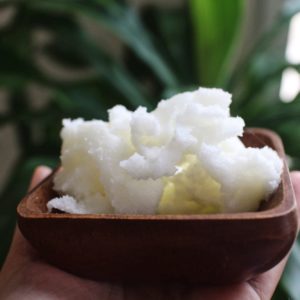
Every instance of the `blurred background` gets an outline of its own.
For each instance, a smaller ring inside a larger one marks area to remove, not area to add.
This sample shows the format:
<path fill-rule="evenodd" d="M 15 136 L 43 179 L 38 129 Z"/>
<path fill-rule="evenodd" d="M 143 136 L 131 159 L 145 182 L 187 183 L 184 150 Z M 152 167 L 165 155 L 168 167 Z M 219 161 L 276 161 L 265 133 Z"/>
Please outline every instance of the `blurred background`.
<path fill-rule="evenodd" d="M 248 127 L 265 127 L 274 130 L 282 137 L 291 169 L 300 169 L 300 0 L 188 0 L 127 0 L 1 0 L 0 5 L 0 233 L 0 267 L 5 257 L 15 224 L 15 207 L 25 193 L 33 169 L 40 164 L 54 167 L 59 163 L 60 141 L 59 135 L 62 118 L 82 117 L 86 119 L 98 118 L 107 119 L 106 110 L 116 104 L 122 104 L 131 110 L 142 104 L 152 110 L 158 101 L 181 91 L 192 90 L 200 86 L 219 87 L 233 93 L 232 115 L 242 115 Z M 294 247 L 290 260 L 273 299 L 299 299 L 300 291 L 300 240 Z"/>

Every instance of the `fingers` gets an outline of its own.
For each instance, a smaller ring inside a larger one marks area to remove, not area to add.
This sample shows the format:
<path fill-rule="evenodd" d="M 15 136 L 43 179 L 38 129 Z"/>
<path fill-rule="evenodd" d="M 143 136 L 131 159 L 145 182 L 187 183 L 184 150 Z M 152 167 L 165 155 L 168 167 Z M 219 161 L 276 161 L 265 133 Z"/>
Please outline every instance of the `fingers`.
<path fill-rule="evenodd" d="M 298 207 L 298 212 L 299 222 L 300 220 L 300 172 L 298 171 L 293 171 L 295 172 L 291 172 L 291 179 L 295 195 L 296 200 Z"/>
<path fill-rule="evenodd" d="M 33 188 L 50 174 L 52 170 L 49 167 L 45 166 L 40 166 L 36 168 L 33 174 L 29 187 L 29 191 L 33 189 Z"/>
<path fill-rule="evenodd" d="M 259 296 L 258 299 L 271 299 L 274 292 L 282 275 L 284 269 L 288 258 L 288 254 L 282 261 L 270 270 L 254 278 L 249 281 L 250 287 L 251 285 L 258 296 Z"/>
<path fill-rule="evenodd" d="M 253 279 L 249 282 L 257 292 L 261 299 L 270 299 L 279 281 L 287 261 L 288 256 L 286 256 L 280 263 L 273 268 L 267 272 Z M 300 171 L 291 172 L 291 179 L 295 195 L 296 201 L 298 205 L 298 216 L 300 221 Z"/>
<path fill-rule="evenodd" d="M 33 253 L 32 249 L 28 243 L 22 235 L 17 227 L 16 227 L 11 246 L 5 263 L 3 268 L 7 267 L 11 267 L 19 264 L 25 260 L 29 259 Z M 45 166 L 40 166 L 35 169 L 33 174 L 29 188 L 31 190 L 51 173 L 51 169 Z"/>

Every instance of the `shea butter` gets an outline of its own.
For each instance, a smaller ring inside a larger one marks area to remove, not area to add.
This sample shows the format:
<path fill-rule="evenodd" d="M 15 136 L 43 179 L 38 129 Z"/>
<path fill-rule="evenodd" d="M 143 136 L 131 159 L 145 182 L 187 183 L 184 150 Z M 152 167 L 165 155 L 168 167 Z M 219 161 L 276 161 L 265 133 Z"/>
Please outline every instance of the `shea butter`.
<path fill-rule="evenodd" d="M 184 214 L 245 212 L 257 210 L 262 200 L 267 202 L 268 196 L 279 186 L 283 163 L 275 151 L 266 146 L 262 149 L 245 147 L 239 138 L 243 134 L 244 122 L 240 117 L 234 117 L 230 115 L 229 107 L 231 102 L 231 94 L 219 89 L 200 88 L 196 91 L 177 94 L 169 99 L 160 101 L 155 111 L 149 112 L 141 106 L 132 112 L 119 104 L 108 111 L 109 118 L 107 122 L 99 120 L 85 121 L 81 119 L 71 120 L 67 119 L 63 120 L 62 136 L 61 169 L 54 178 L 54 189 L 63 196 L 50 200 L 47 205 L 49 211 L 56 209 L 70 213 L 157 214 Z"/>

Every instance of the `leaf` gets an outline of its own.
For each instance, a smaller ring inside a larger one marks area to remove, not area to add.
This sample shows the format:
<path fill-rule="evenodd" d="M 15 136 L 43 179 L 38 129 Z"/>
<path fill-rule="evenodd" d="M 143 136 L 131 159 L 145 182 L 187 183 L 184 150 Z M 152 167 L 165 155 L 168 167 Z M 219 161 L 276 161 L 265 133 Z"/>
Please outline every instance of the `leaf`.
<path fill-rule="evenodd" d="M 169 9 L 162 9 L 155 6 L 148 6 L 142 9 L 141 14 L 141 20 L 143 23 L 146 30 L 150 32 L 156 47 L 163 58 L 176 74 L 179 81 L 178 85 L 189 85 L 192 83 L 197 83 L 196 70 L 194 63 L 193 51 L 191 37 L 191 30 L 190 17 L 187 5 L 185 4 L 175 8 Z M 143 76 L 144 69 L 135 68 L 140 72 L 139 76 Z M 177 86 L 173 86 L 172 88 L 177 88 Z"/>
<path fill-rule="evenodd" d="M 289 300 L 293 300 L 290 296 L 288 292 L 283 286 L 281 282 L 280 282 L 277 287 L 275 291 L 274 295 L 273 295 L 271 300 L 281 300 L 285 299 Z"/>
<path fill-rule="evenodd" d="M 292 299 L 298 299 L 300 294 L 300 287 L 299 283 L 300 273 L 300 246 L 299 239 L 294 245 L 282 278 L 281 283 L 282 285 L 289 294 Z"/>
<path fill-rule="evenodd" d="M 38 9 L 34 9 L 30 11 L 30 17 L 28 26 L 35 32 L 37 30 L 44 30 L 50 37 L 50 41 L 46 41 L 43 50 L 42 48 L 43 54 L 48 56 L 52 59 L 56 60 L 56 63 L 71 68 L 82 68 L 88 66 L 88 62 L 85 56 L 82 55 L 82 47 L 78 47 L 78 43 L 74 43 L 74 36 L 80 35 L 81 25 L 76 15 L 57 11 L 50 11 L 50 12 Z"/>
<path fill-rule="evenodd" d="M 234 93 L 235 101 L 232 106 L 232 110 L 239 113 L 244 112 L 246 114 L 254 108 L 258 106 L 264 107 L 266 114 L 264 118 L 269 116 L 269 112 L 274 114 L 274 104 L 282 102 L 278 99 L 279 89 L 283 71 L 288 68 L 292 68 L 296 70 L 300 71 L 300 64 L 290 64 L 284 59 L 266 54 L 256 58 L 248 67 L 247 74 L 244 75 L 244 81 L 243 88 L 238 92 Z M 271 93 L 265 94 L 268 87 L 272 85 L 273 84 Z M 252 118 L 260 118 L 260 116 L 253 115 Z"/>
<path fill-rule="evenodd" d="M 273 44 L 275 39 L 281 34 L 283 30 L 286 30 L 289 25 L 291 18 L 300 11 L 300 5 L 298 1 L 288 1 L 283 6 L 279 16 L 274 24 L 270 28 L 266 33 L 262 34 L 260 38 L 246 56 L 243 61 L 236 69 L 228 78 L 225 84 L 225 88 L 231 91 L 235 90 L 240 86 L 246 82 L 244 74 L 248 74 L 248 70 L 252 63 L 252 62 L 256 60 L 262 55 L 266 57 L 272 57 L 274 53 L 274 49 L 272 49 Z"/>
<path fill-rule="evenodd" d="M 85 4 L 80 1 L 74 1 L 70 3 L 70 1 L 64 0 L 56 1 L 58 0 L 50 0 L 41 1 L 31 0 L 27 2 L 34 7 L 41 9 L 69 12 L 70 13 L 76 13 L 79 15 L 86 16 L 93 19 L 113 32 L 126 44 L 142 59 L 150 66 L 161 80 L 168 86 L 176 85 L 176 78 L 155 48 L 150 35 L 144 28 L 135 10 L 127 6 L 122 6 L 115 2 L 109 5 L 92 6 L 93 2 L 89 2 L 90 5 Z"/>
<path fill-rule="evenodd" d="M 193 25 L 194 31 L 195 49 L 198 68 L 199 80 L 203 86 L 214 86 L 221 83 L 223 79 L 223 70 L 228 70 L 228 65 L 230 61 L 231 48 L 233 47 L 237 32 L 240 23 L 243 10 L 243 1 L 237 0 L 217 1 L 219 0 L 190 0 L 189 3 L 190 7 L 191 19 Z"/>
<path fill-rule="evenodd" d="M 292 116 L 290 116 L 289 120 L 283 121 L 281 121 L 278 125 L 274 126 L 281 137 L 285 146 L 286 153 L 289 155 L 294 156 L 298 156 L 299 158 L 300 148 L 300 115 L 298 112 L 298 116 L 296 118 L 292 118 Z"/>
<path fill-rule="evenodd" d="M 109 107 L 106 107 L 106 103 L 102 101 L 103 97 L 102 96 L 101 86 L 97 87 L 90 86 L 86 86 L 82 87 L 78 86 L 79 87 L 66 88 L 64 91 L 65 95 L 72 101 L 72 108 L 65 112 L 64 117 L 77 118 L 83 118 L 88 120 L 93 119 L 106 119 L 106 111 Z"/>
<path fill-rule="evenodd" d="M 145 96 L 139 85 L 131 75 L 127 71 L 124 67 L 119 64 L 115 62 L 107 56 L 102 53 L 99 55 L 91 54 L 90 58 L 98 74 L 103 77 L 114 87 L 127 98 L 128 102 L 134 107 L 141 105 L 148 107 L 150 106 L 150 103 Z"/>
<path fill-rule="evenodd" d="M 286 103 L 281 101 L 278 98 L 273 100 L 272 102 L 266 102 L 262 103 L 260 114 L 256 116 L 258 121 L 261 126 L 268 126 L 268 124 L 272 126 L 280 126 L 288 121 L 297 120 L 300 114 L 300 94 L 294 100 L 294 101 Z"/>
<path fill-rule="evenodd" d="M 14 74 L 6 74 L 8 73 L 2 74 L 0 72 L 0 86 L 1 88 L 14 89 L 19 89 L 23 87 L 28 81 L 28 77 L 26 80 L 23 76 L 19 76 Z"/>
<path fill-rule="evenodd" d="M 59 34 L 60 31 L 67 31 L 65 30 L 76 32 L 81 28 L 79 24 L 78 19 L 75 14 L 72 14 L 59 11 L 51 11 L 53 10 L 48 11 L 39 9 L 33 9 L 29 6 L 28 8 L 30 16 L 28 20 L 28 27 L 34 29 L 38 28 L 40 30 L 44 30 L 48 32 L 57 33 Z M 24 5 L 27 5 L 26 1 Z"/>
<path fill-rule="evenodd" d="M 254 105 L 249 102 L 248 108 L 254 110 L 255 114 L 253 112 L 250 120 L 248 115 L 249 111 L 246 107 L 242 115 L 247 121 L 247 125 L 259 127 L 264 127 L 273 130 L 279 134 L 283 141 L 286 153 L 293 157 L 300 157 L 299 153 L 300 153 L 300 96 L 298 96 L 295 100 L 289 103 L 281 102 L 278 98 L 268 102 L 266 101 L 261 101 L 259 104 L 255 103 Z"/>
<path fill-rule="evenodd" d="M 58 37 L 55 43 L 56 50 L 60 47 L 60 51 L 62 51 L 62 47 L 64 52 L 59 54 L 60 55 L 58 63 L 62 60 L 66 63 L 65 57 L 69 56 L 73 62 L 77 59 L 80 59 L 82 63 L 85 63 L 93 68 L 94 72 L 92 75 L 88 75 L 85 81 L 89 81 L 93 80 L 95 85 L 96 83 L 104 80 L 108 83 L 122 95 L 126 98 L 131 107 L 136 107 L 140 105 L 151 107 L 151 102 L 147 98 L 144 91 L 141 86 L 121 63 L 113 58 L 103 50 L 98 47 L 92 37 L 86 32 L 81 29 L 76 32 L 65 30 L 58 32 Z M 48 78 L 46 72 L 41 80 L 44 84 L 57 86 L 58 83 L 62 87 L 62 84 L 55 82 L 55 78 Z M 45 54 L 49 54 L 49 48 L 44 50 Z M 67 43 L 63 46 L 57 46 L 57 43 L 63 44 L 61 43 Z M 78 85 L 78 82 L 73 82 L 73 86 Z M 56 52 L 56 59 L 57 57 L 58 52 Z"/>
<path fill-rule="evenodd" d="M 45 54 L 53 61 L 60 65 L 70 69 L 77 69 L 88 68 L 90 65 L 89 61 L 82 53 L 81 49 L 78 47 L 74 47 L 74 45 L 67 40 L 61 38 L 57 38 L 54 42 L 46 46 L 44 50 Z"/>
<path fill-rule="evenodd" d="M 0 60 L 0 77 L 2 86 L 6 86 L 12 88 L 16 87 L 20 87 L 34 76 L 35 71 L 30 62 L 29 59 L 25 59 L 22 57 L 11 48 L 4 45 L 0 42 L 0 58 L 6 57 Z"/>

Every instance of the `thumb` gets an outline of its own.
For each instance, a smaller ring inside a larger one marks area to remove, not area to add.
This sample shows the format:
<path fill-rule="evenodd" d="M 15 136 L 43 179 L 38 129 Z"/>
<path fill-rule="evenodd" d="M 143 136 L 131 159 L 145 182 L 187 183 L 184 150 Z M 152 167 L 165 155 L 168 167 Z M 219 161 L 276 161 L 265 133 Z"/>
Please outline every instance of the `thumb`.
<path fill-rule="evenodd" d="M 16 227 L 12 242 L 5 262 L 3 266 L 3 270 L 6 268 L 13 268 L 23 262 L 31 258 L 34 252 L 31 247 L 22 235 L 18 227 Z M 50 174 L 52 170 L 48 167 L 44 166 L 40 166 L 35 169 L 32 177 L 31 182 L 29 186 L 29 192 L 39 183 L 44 179 Z"/>

